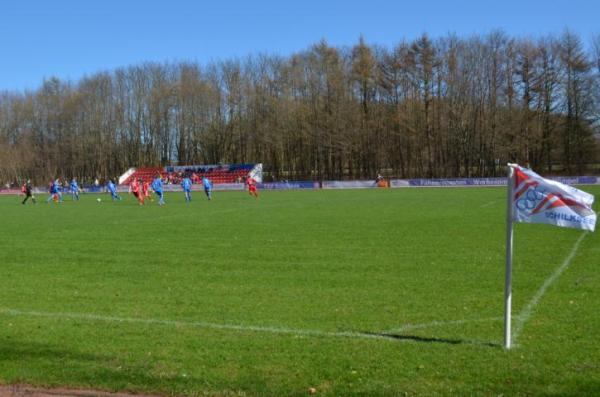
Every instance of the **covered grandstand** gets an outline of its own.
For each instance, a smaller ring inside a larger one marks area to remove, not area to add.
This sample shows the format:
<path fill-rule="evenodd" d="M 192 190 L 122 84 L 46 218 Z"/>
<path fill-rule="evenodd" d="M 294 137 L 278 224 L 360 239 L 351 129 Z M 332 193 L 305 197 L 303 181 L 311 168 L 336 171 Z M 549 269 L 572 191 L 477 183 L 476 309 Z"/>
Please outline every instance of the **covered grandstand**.
<path fill-rule="evenodd" d="M 180 183 L 183 178 L 190 177 L 195 184 L 199 184 L 204 176 L 208 177 L 215 184 L 224 184 L 240 182 L 246 177 L 251 176 L 259 182 L 262 182 L 262 164 L 245 164 L 194 165 L 180 166 L 154 167 L 131 168 L 119 178 L 119 184 L 123 185 L 127 185 L 135 179 L 140 179 L 145 182 L 150 182 L 158 173 L 168 183 L 176 184 Z"/>

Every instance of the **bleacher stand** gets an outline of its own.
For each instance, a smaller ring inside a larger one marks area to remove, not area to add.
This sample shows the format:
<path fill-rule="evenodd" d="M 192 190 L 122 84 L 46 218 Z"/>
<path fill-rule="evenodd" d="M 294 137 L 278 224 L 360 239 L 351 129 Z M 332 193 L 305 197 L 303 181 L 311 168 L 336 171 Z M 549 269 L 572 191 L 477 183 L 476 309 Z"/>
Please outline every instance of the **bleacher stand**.
<path fill-rule="evenodd" d="M 215 184 L 234 183 L 239 182 L 251 172 L 256 164 L 232 164 L 230 165 L 211 165 L 164 167 L 154 167 L 138 168 L 130 175 L 119 184 L 124 185 L 128 185 L 134 178 L 149 182 L 159 173 L 163 179 L 168 184 L 179 184 L 185 176 L 190 176 L 194 184 L 200 184 L 203 176 L 207 177 Z"/>

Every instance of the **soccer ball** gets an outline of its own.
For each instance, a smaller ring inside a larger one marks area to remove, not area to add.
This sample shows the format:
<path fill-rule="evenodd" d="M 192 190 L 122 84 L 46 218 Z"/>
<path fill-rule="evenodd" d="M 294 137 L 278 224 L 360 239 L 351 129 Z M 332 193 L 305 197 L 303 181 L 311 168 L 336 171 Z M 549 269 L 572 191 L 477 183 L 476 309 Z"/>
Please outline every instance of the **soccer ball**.
<path fill-rule="evenodd" d="M 101 198 L 97 198 L 97 202 L 101 202 Z"/>

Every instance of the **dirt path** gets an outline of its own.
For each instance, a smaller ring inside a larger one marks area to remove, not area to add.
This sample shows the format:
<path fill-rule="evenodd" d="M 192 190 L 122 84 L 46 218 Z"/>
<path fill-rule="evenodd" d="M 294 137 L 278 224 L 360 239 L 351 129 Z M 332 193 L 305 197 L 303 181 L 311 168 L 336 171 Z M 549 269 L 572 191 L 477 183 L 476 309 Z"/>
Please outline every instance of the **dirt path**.
<path fill-rule="evenodd" d="M 53 389 L 48 389 L 35 387 L 24 385 L 10 385 L 8 386 L 0 386 L 0 397 L 160 397 L 157 395 L 149 395 L 120 393 L 112 393 L 86 389 L 65 389 L 61 388 Z"/>

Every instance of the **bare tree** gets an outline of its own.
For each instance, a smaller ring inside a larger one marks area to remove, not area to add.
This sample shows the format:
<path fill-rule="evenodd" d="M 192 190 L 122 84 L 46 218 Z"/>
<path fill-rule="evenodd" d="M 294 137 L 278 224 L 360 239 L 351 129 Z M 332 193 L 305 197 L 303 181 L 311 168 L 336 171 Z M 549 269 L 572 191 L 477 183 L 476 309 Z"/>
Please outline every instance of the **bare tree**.
<path fill-rule="evenodd" d="M 335 48 L 323 40 L 305 50 L 286 57 L 262 54 L 217 62 L 145 63 L 88 76 L 74 83 L 48 78 L 33 92 L 0 93 L 0 179 L 5 183 L 32 176 L 40 184 L 55 176 L 77 176 L 84 182 L 97 177 L 113 177 L 131 166 L 232 162 L 263 162 L 268 176 L 279 179 L 315 179 L 371 178 L 377 171 L 400 177 L 444 177 L 497 175 L 500 164 L 510 161 L 526 162 L 551 172 L 585 172 L 588 164 L 600 158 L 595 136 L 600 116 L 600 35 L 592 40 L 591 52 L 586 52 L 579 37 L 570 32 L 536 39 L 512 37 L 499 30 L 484 36 L 430 38 L 425 34 L 412 41 L 401 40 L 393 49 L 368 44 L 362 36 L 351 48 Z"/>

